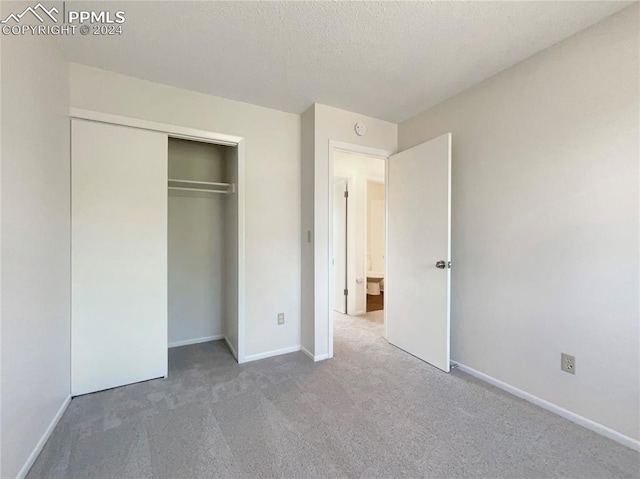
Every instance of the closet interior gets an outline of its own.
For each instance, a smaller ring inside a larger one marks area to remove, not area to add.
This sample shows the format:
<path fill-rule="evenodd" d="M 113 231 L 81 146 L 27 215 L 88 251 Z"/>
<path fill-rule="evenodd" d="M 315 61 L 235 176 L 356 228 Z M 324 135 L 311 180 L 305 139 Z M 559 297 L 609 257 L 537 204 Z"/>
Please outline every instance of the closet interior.
<path fill-rule="evenodd" d="M 239 340 L 241 231 L 239 190 L 241 191 L 239 143 L 222 144 L 178 138 L 168 132 L 74 118 L 71 123 L 72 252 L 71 267 L 71 373 L 72 396 L 75 396 L 170 375 L 169 347 L 223 339 L 237 361 Z"/>
<path fill-rule="evenodd" d="M 237 147 L 168 137 L 168 342 L 171 347 L 224 339 L 237 360 L 238 302 L 238 204 L 236 192 L 238 177 L 238 164 Z"/>

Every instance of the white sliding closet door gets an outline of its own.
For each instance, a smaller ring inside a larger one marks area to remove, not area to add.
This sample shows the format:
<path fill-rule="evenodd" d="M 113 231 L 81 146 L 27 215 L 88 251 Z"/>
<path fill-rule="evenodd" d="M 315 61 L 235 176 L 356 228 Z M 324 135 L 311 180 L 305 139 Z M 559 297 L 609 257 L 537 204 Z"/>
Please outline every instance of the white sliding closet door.
<path fill-rule="evenodd" d="M 167 134 L 82 120 L 72 120 L 72 395 L 79 395 L 167 375 Z"/>

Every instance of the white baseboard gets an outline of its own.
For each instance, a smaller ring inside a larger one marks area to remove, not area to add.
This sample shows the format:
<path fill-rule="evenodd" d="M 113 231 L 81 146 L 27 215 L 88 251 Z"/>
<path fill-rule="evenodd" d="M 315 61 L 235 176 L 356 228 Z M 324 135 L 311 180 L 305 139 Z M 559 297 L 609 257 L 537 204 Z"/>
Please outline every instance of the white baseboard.
<path fill-rule="evenodd" d="M 309 351 L 304 347 L 301 347 L 301 351 L 308 357 L 312 360 L 315 361 L 315 356 Z"/>
<path fill-rule="evenodd" d="M 36 460 L 56 426 L 69 405 L 71 400 L 71 394 L 65 398 L 65 399 L 53 418 L 45 431 L 16 477 L 16 479 L 24 479 Z"/>
<path fill-rule="evenodd" d="M 319 355 L 315 355 L 313 354 L 305 348 L 301 347 L 300 349 L 304 354 L 315 362 L 321 361 L 329 358 L 328 354 Z"/>
<path fill-rule="evenodd" d="M 224 335 L 215 335 L 213 336 L 201 337 L 188 340 L 169 342 L 168 347 L 171 348 L 183 346 L 197 344 L 217 340 L 224 339 Z"/>
<path fill-rule="evenodd" d="M 223 340 L 224 339 L 234 358 L 238 361 L 238 355 L 236 350 L 229 340 L 226 336 L 223 336 Z"/>
<path fill-rule="evenodd" d="M 296 346 L 269 351 L 252 355 L 244 356 L 242 363 L 254 361 L 271 357 L 294 352 L 301 351 L 300 345 Z"/>
<path fill-rule="evenodd" d="M 601 424 L 572 412 L 557 405 L 497 379 L 474 369 L 452 360 L 452 362 L 457 363 L 459 370 L 477 378 L 527 401 L 573 422 L 636 451 L 640 451 L 640 441 L 632 438 Z"/>

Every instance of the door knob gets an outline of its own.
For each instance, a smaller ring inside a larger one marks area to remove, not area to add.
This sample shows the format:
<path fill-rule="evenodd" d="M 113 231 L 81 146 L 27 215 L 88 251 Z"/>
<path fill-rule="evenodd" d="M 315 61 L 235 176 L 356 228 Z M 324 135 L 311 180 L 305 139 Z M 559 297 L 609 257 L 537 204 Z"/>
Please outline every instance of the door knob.
<path fill-rule="evenodd" d="M 446 265 L 446 262 L 442 260 L 435 262 L 435 266 L 440 269 L 445 269 Z"/>

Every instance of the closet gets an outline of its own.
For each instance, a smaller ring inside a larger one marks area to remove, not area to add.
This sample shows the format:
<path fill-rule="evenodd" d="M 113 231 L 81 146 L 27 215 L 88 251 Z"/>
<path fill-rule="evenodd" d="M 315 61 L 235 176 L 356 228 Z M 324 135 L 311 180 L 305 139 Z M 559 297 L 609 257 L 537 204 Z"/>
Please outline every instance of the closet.
<path fill-rule="evenodd" d="M 189 138 L 164 131 L 127 125 L 72 118 L 72 136 L 72 205 L 72 335 L 72 392 L 74 396 L 168 375 L 168 347 L 224 338 L 237 360 L 241 303 L 240 259 L 242 252 L 239 145 L 231 142 L 215 142 L 207 138 Z"/>
<path fill-rule="evenodd" d="M 236 357 L 235 349 L 237 325 L 232 320 L 237 317 L 237 289 L 231 287 L 237 280 L 237 251 L 232 246 L 238 242 L 234 234 L 237 229 L 237 201 L 233 201 L 237 181 L 237 148 L 182 139 L 168 138 L 168 340 L 170 346 L 178 346 L 218 339 L 227 338 Z"/>

